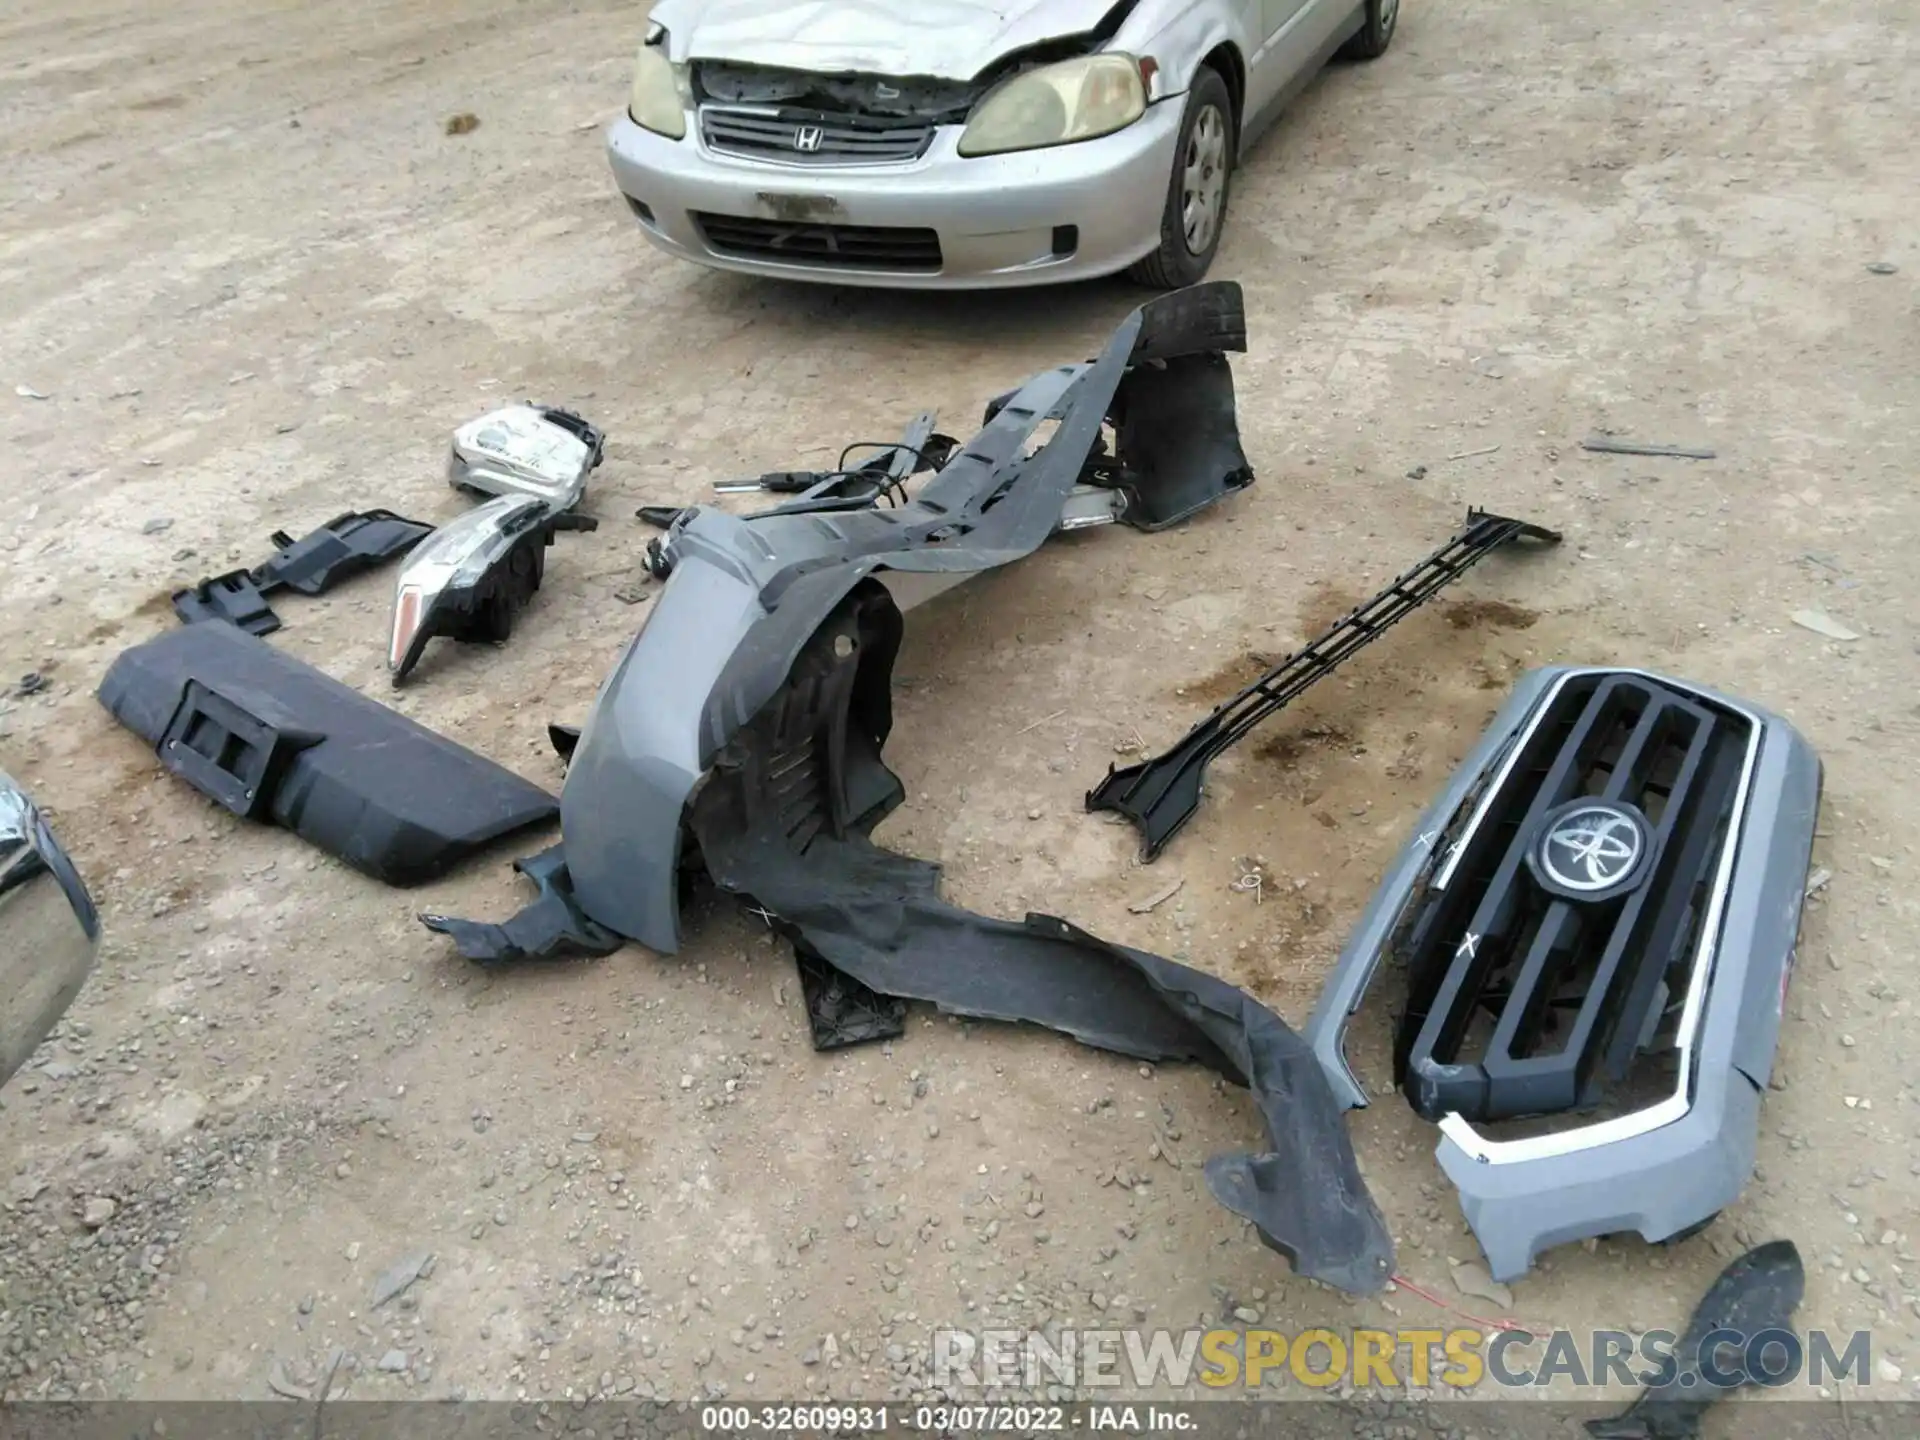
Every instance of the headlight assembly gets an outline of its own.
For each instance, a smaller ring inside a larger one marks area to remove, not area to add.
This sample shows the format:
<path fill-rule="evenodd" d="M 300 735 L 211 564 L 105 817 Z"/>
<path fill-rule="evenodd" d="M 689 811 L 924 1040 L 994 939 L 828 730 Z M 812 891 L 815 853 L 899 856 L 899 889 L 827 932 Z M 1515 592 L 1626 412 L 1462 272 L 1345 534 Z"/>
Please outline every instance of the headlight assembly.
<path fill-rule="evenodd" d="M 1099 137 L 1125 128 L 1143 116 L 1148 102 L 1139 59 L 1121 53 L 1102 53 L 1040 67 L 1012 77 L 992 90 L 976 108 L 958 144 L 962 156 L 979 156 L 1046 147 Z"/>
<path fill-rule="evenodd" d="M 636 124 L 670 139 L 681 139 L 686 133 L 686 98 L 682 93 L 681 80 L 667 54 L 665 30 L 655 26 L 637 53 L 628 113 Z"/>

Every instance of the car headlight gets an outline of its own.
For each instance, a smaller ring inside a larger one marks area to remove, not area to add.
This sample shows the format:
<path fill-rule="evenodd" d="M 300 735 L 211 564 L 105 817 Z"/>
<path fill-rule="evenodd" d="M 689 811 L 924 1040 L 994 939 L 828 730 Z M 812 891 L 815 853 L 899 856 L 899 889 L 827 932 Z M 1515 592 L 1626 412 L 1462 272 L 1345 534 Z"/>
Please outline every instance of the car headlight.
<path fill-rule="evenodd" d="M 1039 67 L 1008 79 L 989 93 L 973 113 L 957 147 L 962 156 L 978 156 L 1045 147 L 1099 137 L 1125 128 L 1143 116 L 1148 101 L 1140 61 L 1131 55 L 1107 52 Z"/>
<path fill-rule="evenodd" d="M 630 117 L 640 126 L 671 139 L 680 139 L 686 134 L 686 107 L 679 77 L 667 54 L 665 31 L 655 27 L 637 53 L 629 106 Z"/>

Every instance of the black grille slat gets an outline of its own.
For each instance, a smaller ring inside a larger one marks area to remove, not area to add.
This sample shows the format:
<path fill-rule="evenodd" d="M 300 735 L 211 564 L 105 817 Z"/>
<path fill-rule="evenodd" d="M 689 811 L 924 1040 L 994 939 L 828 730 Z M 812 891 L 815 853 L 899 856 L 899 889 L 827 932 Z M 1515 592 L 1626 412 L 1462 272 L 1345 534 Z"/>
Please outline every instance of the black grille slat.
<path fill-rule="evenodd" d="M 698 111 L 702 140 L 714 152 L 791 164 L 808 165 L 906 163 L 924 156 L 931 144 L 937 127 L 921 119 L 784 108 L 763 110 L 704 105 Z"/>
<path fill-rule="evenodd" d="M 695 212 L 693 217 L 710 247 L 719 253 L 780 262 L 936 273 L 944 264 L 938 233 L 927 227 L 878 227 L 796 222 Z"/>
<path fill-rule="evenodd" d="M 1512 1119 L 1604 1104 L 1609 1090 L 1628 1078 L 1646 1036 L 1656 1033 L 1685 986 L 1737 794 L 1750 734 L 1749 721 L 1645 677 L 1596 671 L 1565 681 L 1522 741 L 1503 779 L 1477 802 L 1478 822 L 1444 838 L 1432 877 L 1447 882 L 1418 896 L 1395 946 L 1409 965 L 1409 1002 L 1396 1035 L 1396 1071 L 1415 1109 L 1432 1119 L 1453 1112 L 1475 1121 Z M 1545 887 L 1526 859 L 1550 814 L 1582 799 L 1633 805 L 1648 818 L 1650 854 L 1644 879 L 1618 896 L 1574 899 Z"/>

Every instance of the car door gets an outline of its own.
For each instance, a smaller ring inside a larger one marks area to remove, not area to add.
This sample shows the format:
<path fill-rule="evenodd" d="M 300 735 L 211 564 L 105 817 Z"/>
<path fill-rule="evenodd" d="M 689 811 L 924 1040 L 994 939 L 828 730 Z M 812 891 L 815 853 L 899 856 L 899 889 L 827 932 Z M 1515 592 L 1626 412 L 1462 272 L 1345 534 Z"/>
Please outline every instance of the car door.
<path fill-rule="evenodd" d="M 1248 32 L 1259 37 L 1258 47 L 1249 65 L 1246 114 L 1251 118 L 1264 112 L 1291 78 L 1299 63 L 1295 56 L 1299 15 L 1313 0 L 1249 0 Z"/>

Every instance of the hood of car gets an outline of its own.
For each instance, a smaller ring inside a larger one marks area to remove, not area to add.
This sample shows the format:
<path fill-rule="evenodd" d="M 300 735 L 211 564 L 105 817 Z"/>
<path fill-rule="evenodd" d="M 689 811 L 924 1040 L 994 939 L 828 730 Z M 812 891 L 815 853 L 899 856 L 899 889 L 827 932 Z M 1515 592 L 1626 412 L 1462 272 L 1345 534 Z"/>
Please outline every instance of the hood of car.
<path fill-rule="evenodd" d="M 870 0 L 665 0 L 653 8 L 652 19 L 668 29 L 670 58 L 728 60 L 806 71 L 971 79 L 1004 55 L 1031 45 L 1091 32 L 1114 7 L 1114 0 Z"/>

